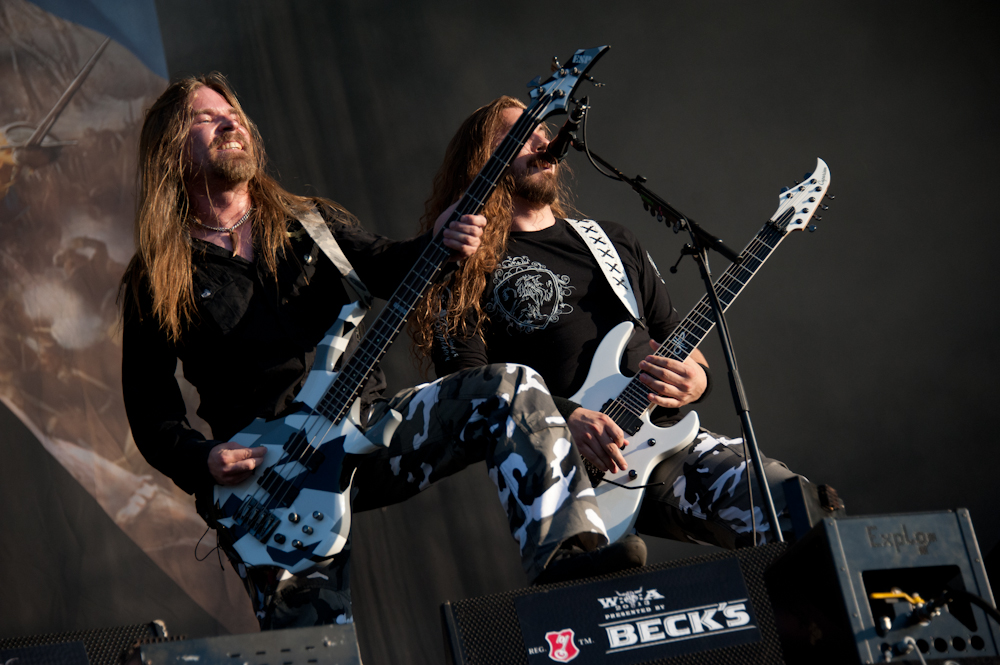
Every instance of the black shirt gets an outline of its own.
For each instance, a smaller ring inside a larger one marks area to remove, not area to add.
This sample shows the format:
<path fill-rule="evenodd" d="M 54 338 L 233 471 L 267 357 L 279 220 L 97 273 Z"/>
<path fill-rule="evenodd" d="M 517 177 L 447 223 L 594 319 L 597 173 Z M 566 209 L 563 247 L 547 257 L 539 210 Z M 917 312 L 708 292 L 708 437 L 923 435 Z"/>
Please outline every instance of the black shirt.
<path fill-rule="evenodd" d="M 138 309 L 129 293 L 125 294 L 122 378 L 126 410 L 136 445 L 149 463 L 190 494 L 210 489 L 214 482 L 206 464 L 209 450 L 221 441 L 226 441 L 257 417 L 273 418 L 289 406 L 311 368 L 316 346 L 350 298 L 339 273 L 297 221 L 289 221 L 291 247 L 279 260 L 276 278 L 261 267 L 211 243 L 192 239 L 193 285 L 198 308 L 194 322 L 183 330 L 180 343 L 172 344 L 151 313 L 151 296 L 141 293 Z M 338 221 L 328 222 L 340 246 L 374 296 L 388 298 L 428 243 L 429 234 L 407 241 L 395 242 Z M 200 398 L 198 413 L 212 428 L 214 441 L 190 427 L 181 393 L 174 377 L 178 358 L 182 362 L 184 375 L 198 390 Z M 370 402 L 385 388 L 384 375 L 378 369 L 366 385 L 362 400 Z"/>
<path fill-rule="evenodd" d="M 435 371 L 440 376 L 469 367 L 498 362 L 514 362 L 530 366 L 541 374 L 554 397 L 570 398 L 584 383 L 595 352 L 602 339 L 616 325 L 632 318 L 609 284 L 586 244 L 565 220 L 559 219 L 554 226 L 535 232 L 511 232 L 506 256 L 497 270 L 489 276 L 481 304 L 491 319 L 484 331 L 485 343 L 479 338 L 439 340 L 434 349 Z M 647 329 L 637 327 L 623 357 L 622 370 L 629 377 L 636 373 L 639 361 L 651 353 L 648 341 L 651 337 L 661 343 L 680 322 L 662 280 L 647 254 L 630 231 L 612 221 L 599 223 L 614 244 L 623 263 Z M 661 423 L 676 420 L 677 410 L 657 409 L 656 420 Z"/>

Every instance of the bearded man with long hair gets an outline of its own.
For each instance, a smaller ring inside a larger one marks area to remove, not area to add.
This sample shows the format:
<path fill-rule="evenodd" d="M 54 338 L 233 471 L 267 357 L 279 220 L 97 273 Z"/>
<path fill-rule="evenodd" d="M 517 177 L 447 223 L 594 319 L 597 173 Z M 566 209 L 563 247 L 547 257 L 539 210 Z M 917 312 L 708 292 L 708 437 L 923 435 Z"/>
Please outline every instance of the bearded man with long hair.
<path fill-rule="evenodd" d="M 212 74 L 173 82 L 147 112 L 140 139 L 140 191 L 135 226 L 136 253 L 122 279 L 123 327 L 123 387 L 127 413 L 136 445 L 149 462 L 195 498 L 199 513 L 212 523 L 215 485 L 235 485 L 251 477 L 261 464 L 264 448 L 242 446 L 230 440 L 256 418 L 273 419 L 298 408 L 294 398 L 309 373 L 319 343 L 349 298 L 338 268 L 299 220 L 318 215 L 372 295 L 388 299 L 435 234 L 440 232 L 455 261 L 473 260 L 486 219 L 465 215 L 441 230 L 449 216 L 446 210 L 424 235 L 399 243 L 364 231 L 345 209 L 332 201 L 291 195 L 266 173 L 262 140 L 223 76 Z M 440 479 L 484 458 L 497 487 L 530 580 L 555 581 L 642 564 L 645 554 L 617 544 L 609 548 L 603 526 L 593 520 L 596 504 L 576 455 L 570 455 L 570 435 L 540 377 L 528 368 L 511 364 L 469 370 L 381 399 L 385 376 L 377 370 L 360 392 L 362 423 L 379 432 L 391 417 L 402 418 L 387 446 L 367 455 L 348 455 L 344 473 L 354 472 L 354 510 L 366 510 L 404 500 Z M 250 565 L 231 550 L 226 551 L 243 580 L 263 629 L 350 621 L 348 548 L 297 576 L 273 566 Z M 200 397 L 198 413 L 211 427 L 211 435 L 191 427 L 175 374 L 179 360 Z"/>
<path fill-rule="evenodd" d="M 615 326 L 630 319 L 639 323 L 625 351 L 624 368 L 648 387 L 653 422 L 664 427 L 678 422 L 681 408 L 707 397 L 710 382 L 706 358 L 696 348 L 685 363 L 652 354 L 680 322 L 653 261 L 628 229 L 611 222 L 570 223 L 564 166 L 546 157 L 548 134 L 541 128 L 526 142 L 483 212 L 488 220 L 479 251 L 456 270 L 450 281 L 435 287 L 421 303 L 411 325 L 417 355 L 432 360 L 438 376 L 499 361 L 530 365 L 544 377 L 583 457 L 591 464 L 594 475 L 628 468 L 620 449 L 627 443 L 620 427 L 607 415 L 586 409 L 568 399 L 583 386 L 599 343 Z M 731 548 L 762 542 L 768 529 L 759 507 L 753 510 L 742 441 L 702 430 L 694 442 L 654 468 L 643 500 L 636 526 L 640 533 Z M 458 198 L 522 113 L 523 103 L 503 96 L 473 113 L 461 126 L 448 147 L 421 222 L 428 229 L 448 203 Z M 614 246 L 634 296 L 638 313 L 630 313 L 584 239 L 598 226 Z M 781 483 L 793 475 L 783 463 L 765 459 L 765 468 L 779 513 L 785 508 Z"/>

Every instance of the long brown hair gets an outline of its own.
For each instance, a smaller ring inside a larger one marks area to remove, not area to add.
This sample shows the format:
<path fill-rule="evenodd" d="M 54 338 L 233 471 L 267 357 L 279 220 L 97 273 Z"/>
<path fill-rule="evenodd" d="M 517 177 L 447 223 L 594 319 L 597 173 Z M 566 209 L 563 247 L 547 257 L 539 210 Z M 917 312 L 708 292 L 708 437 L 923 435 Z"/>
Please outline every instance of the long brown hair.
<path fill-rule="evenodd" d="M 449 281 L 432 285 L 410 319 L 410 330 L 417 358 L 429 358 L 435 335 L 469 337 L 482 334 L 482 328 L 489 318 L 480 304 L 488 275 L 493 272 L 506 252 L 513 212 L 513 179 L 508 172 L 500 181 L 496 189 L 486 202 L 482 214 L 488 221 L 477 253 L 461 263 Z M 460 198 L 486 164 L 506 126 L 502 113 L 509 108 L 525 109 L 525 105 L 515 97 L 503 96 L 477 110 L 465 120 L 447 146 L 444 160 L 434 179 L 432 195 L 425 203 L 425 211 L 421 219 L 422 230 L 429 230 L 443 211 Z M 551 207 L 556 217 L 564 217 L 571 207 L 566 203 L 568 191 L 563 182 L 567 168 L 563 163 L 558 170 L 558 195 Z"/>
<path fill-rule="evenodd" d="M 247 186 L 255 209 L 252 230 L 255 255 L 269 273 L 275 274 L 279 257 L 289 245 L 287 221 L 313 206 L 314 200 L 289 193 L 266 173 L 266 157 L 259 131 L 243 110 L 236 95 L 223 75 L 214 71 L 206 75 L 185 78 L 172 83 L 147 111 L 140 136 L 138 167 L 139 193 L 134 228 L 135 253 L 122 279 L 123 296 L 132 298 L 138 304 L 143 289 L 148 289 L 152 299 L 152 313 L 171 341 L 178 342 L 185 326 L 191 322 L 196 312 L 192 281 L 191 243 L 188 218 L 191 204 L 184 183 L 187 140 L 193 117 L 189 96 L 200 87 L 208 87 L 222 95 L 237 113 L 240 122 L 250 135 L 257 170 Z M 331 201 L 321 200 L 347 222 L 354 221 L 348 212 Z"/>

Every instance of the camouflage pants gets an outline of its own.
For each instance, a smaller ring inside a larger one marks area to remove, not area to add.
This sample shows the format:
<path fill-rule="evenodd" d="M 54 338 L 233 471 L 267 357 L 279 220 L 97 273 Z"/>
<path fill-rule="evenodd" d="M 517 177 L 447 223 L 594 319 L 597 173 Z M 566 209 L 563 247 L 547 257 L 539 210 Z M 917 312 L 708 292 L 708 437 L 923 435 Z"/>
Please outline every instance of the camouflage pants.
<path fill-rule="evenodd" d="M 560 416 L 540 375 L 525 366 L 509 364 L 487 366 L 458 372 L 431 383 L 404 390 L 376 408 L 371 417 L 372 430 L 378 429 L 391 408 L 401 414 L 402 421 L 393 434 L 389 447 L 361 457 L 355 474 L 353 508 L 355 513 L 404 501 L 441 479 L 484 459 L 508 518 L 511 533 L 520 546 L 522 564 L 530 579 L 536 578 L 563 540 L 580 533 L 597 534 L 592 540 L 600 544 L 608 542 L 593 491 L 564 419 Z M 347 550 L 326 565 L 285 579 L 267 578 L 265 568 L 243 576 L 263 629 L 272 629 L 351 621 Z"/>
<path fill-rule="evenodd" d="M 351 544 L 349 539 L 346 548 L 326 562 L 298 575 L 291 575 L 279 568 L 268 566 L 248 568 L 241 564 L 234 565 L 251 599 L 254 611 L 262 630 L 270 630 L 321 625 L 352 623 L 352 617 L 349 584 L 349 568 Z"/>
<path fill-rule="evenodd" d="M 758 545 L 764 542 L 769 529 L 752 464 L 744 456 L 743 439 L 734 439 L 702 430 L 694 442 L 685 449 L 655 467 L 648 482 L 664 484 L 647 489 L 635 528 L 641 533 L 687 542 L 712 544 L 731 549 L 753 545 L 753 529 L 756 524 Z M 764 468 L 777 513 L 780 517 L 786 507 L 780 483 L 796 475 L 781 462 L 763 457 Z M 753 515 L 751 519 L 751 495 L 753 499 Z"/>

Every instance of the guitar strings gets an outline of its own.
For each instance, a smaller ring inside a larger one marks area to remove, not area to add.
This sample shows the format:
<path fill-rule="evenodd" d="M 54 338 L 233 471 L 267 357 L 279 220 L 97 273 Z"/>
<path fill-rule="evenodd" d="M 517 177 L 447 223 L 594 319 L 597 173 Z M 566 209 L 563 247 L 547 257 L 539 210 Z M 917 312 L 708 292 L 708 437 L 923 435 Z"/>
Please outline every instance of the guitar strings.
<path fill-rule="evenodd" d="M 769 222 L 751 241 L 741 254 L 740 261 L 731 265 L 714 285 L 717 292 L 723 289 L 733 295 L 727 304 L 723 304 L 724 312 L 748 283 L 785 236 L 784 232 Z M 712 308 L 706 293 L 694 307 L 682 323 L 653 355 L 661 357 L 669 357 L 684 362 L 715 325 Z M 627 414 L 637 418 L 653 405 L 648 398 L 649 388 L 640 381 L 637 374 L 603 412 L 616 421 Z M 688 333 L 696 333 L 691 328 L 696 326 L 701 334 L 695 345 L 678 341 Z M 749 272 L 749 276 L 741 280 L 736 274 L 741 271 Z M 694 323 L 697 317 L 707 322 L 703 325 Z M 672 349 L 682 349 L 686 351 L 683 356 Z M 740 285 L 734 290 L 730 288 L 734 283 Z M 750 264 L 751 259 L 755 261 L 755 265 Z"/>
<path fill-rule="evenodd" d="M 697 345 L 683 344 L 678 341 L 683 335 L 694 331 L 690 330 L 696 316 L 706 321 L 701 338 L 707 335 L 715 325 L 712 315 L 712 310 L 707 293 L 696 305 L 683 323 L 655 353 L 655 355 L 672 357 L 683 362 Z M 626 412 L 636 417 L 641 416 L 651 405 L 648 398 L 649 389 L 639 381 L 636 375 L 621 393 L 625 399 L 617 398 L 607 413 L 613 418 L 623 416 Z M 752 269 L 751 276 L 764 263 L 755 253 L 762 247 L 767 248 L 769 254 L 777 245 L 771 246 L 759 240 L 771 226 L 767 225 L 751 242 L 741 255 L 742 260 L 738 263 L 731 265 L 715 285 L 717 291 L 721 287 L 733 293 L 728 287 L 734 282 L 740 283 L 740 288 L 734 294 L 734 298 L 750 280 L 741 281 L 735 277 L 736 271 L 746 269 L 744 265 L 750 256 L 760 262 Z M 669 351 L 675 348 L 683 348 L 688 351 L 685 355 Z"/>

